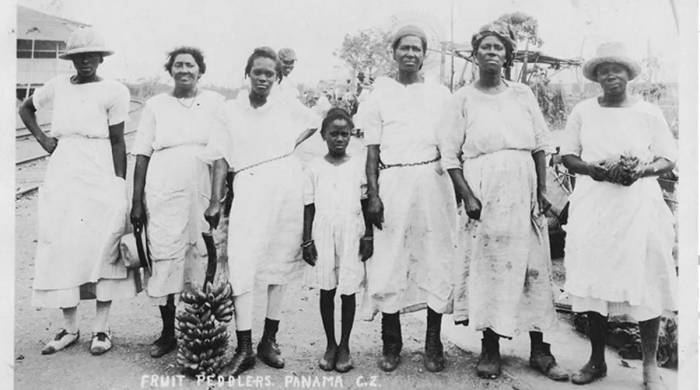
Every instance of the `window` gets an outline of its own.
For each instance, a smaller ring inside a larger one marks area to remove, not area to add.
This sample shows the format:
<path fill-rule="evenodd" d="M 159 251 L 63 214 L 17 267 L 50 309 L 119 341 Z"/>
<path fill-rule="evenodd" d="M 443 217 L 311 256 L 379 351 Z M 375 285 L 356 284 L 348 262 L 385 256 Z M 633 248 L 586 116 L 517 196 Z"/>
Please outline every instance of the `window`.
<path fill-rule="evenodd" d="M 64 41 L 46 40 L 35 40 L 33 43 L 33 52 L 32 49 L 32 40 L 18 39 L 17 42 L 17 58 L 57 58 L 59 54 L 64 53 L 66 45 Z"/>
<path fill-rule="evenodd" d="M 32 40 L 18 39 L 17 42 L 17 58 L 31 58 L 32 56 Z"/>

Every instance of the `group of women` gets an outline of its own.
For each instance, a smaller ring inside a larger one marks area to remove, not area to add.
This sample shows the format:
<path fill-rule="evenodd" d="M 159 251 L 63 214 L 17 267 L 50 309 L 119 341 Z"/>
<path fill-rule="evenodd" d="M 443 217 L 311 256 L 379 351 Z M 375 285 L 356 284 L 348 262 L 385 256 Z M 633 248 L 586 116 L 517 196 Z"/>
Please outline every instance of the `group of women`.
<path fill-rule="evenodd" d="M 379 77 L 355 119 L 365 135 L 364 173 L 350 176 L 363 186 L 361 205 L 347 206 L 366 219 L 351 236 L 360 243 L 359 266 L 331 265 L 323 275 L 321 310 L 326 317 L 337 286 L 344 295 L 358 290 L 346 287 L 352 278 L 366 290 L 368 313 L 381 313 L 383 351 L 378 366 L 387 372 L 398 368 L 402 345 L 400 313 L 427 308 L 424 367 L 431 372 L 444 370 L 445 360 L 440 338 L 442 314 L 453 314 L 455 322 L 483 332 L 482 351 L 476 370 L 479 377 L 496 378 L 501 374 L 500 340 L 528 331 L 531 340 L 530 365 L 553 380 L 569 380 L 569 373 L 558 365 L 542 333 L 556 324 L 547 228 L 546 153 L 549 149 L 547 125 L 529 87 L 503 79 L 501 70 L 512 63 L 516 46 L 509 28 L 492 23 L 472 36 L 473 55 L 479 67 L 479 79 L 452 94 L 443 86 L 424 82 L 420 74 L 429 41 L 420 27 L 406 26 L 395 32 L 391 49 L 399 70 L 395 77 Z M 271 48 L 255 48 L 244 69 L 251 89 L 232 101 L 197 87 L 207 67 L 199 49 L 184 47 L 170 51 L 165 68 L 174 81 L 174 89 L 146 101 L 132 152 L 136 157 L 130 220 L 137 232 L 145 228 L 153 266 L 146 290 L 159 306 L 164 328 L 149 353 L 157 358 L 176 348 L 174 322 L 176 294 L 202 278 L 206 254 L 200 235 L 223 223 L 227 173 L 233 172 L 233 201 L 229 217 L 227 255 L 234 298 L 237 345 L 230 368 L 235 376 L 253 367 L 257 358 L 252 346 L 253 291 L 256 283 L 267 287 L 266 321 L 256 355 L 269 366 L 281 368 L 286 364 L 275 338 L 282 315 L 285 286 L 307 269 L 322 255 L 315 250 L 308 204 L 325 202 L 305 188 L 305 170 L 309 170 L 317 184 L 319 172 L 346 172 L 321 163 L 305 168 L 293 151 L 314 133 L 323 119 L 274 89 L 282 77 L 280 58 Z M 639 74 L 639 66 L 618 43 L 603 44 L 583 68 L 585 78 L 600 84 L 603 95 L 579 102 L 569 117 L 561 150 L 565 166 L 578 177 L 571 201 L 566 254 L 567 279 L 565 288 L 572 297 L 574 311 L 588 313 L 592 351 L 589 361 L 570 378 L 576 384 L 586 384 L 606 375 L 604 352 L 607 315 L 626 314 L 640 322 L 645 388 L 663 388 L 655 365 L 659 318 L 664 310 L 676 310 L 672 218 L 654 178 L 673 168 L 675 143 L 659 109 L 627 93 L 627 83 Z M 39 229 L 33 297 L 34 305 L 62 309 L 66 324 L 41 352 L 49 355 L 78 341 L 76 307 L 87 292 L 98 298 L 91 352 L 98 355 L 112 348 L 107 318 L 111 300 L 135 295 L 134 275 L 118 262 L 116 247 L 127 220 L 125 121 L 128 115 L 128 92 L 123 85 L 97 77 L 96 69 L 110 53 L 93 29 L 74 32 L 63 57 L 74 62 L 77 75 L 52 78 L 21 106 L 20 113 L 28 128 L 51 156 L 39 198 Z M 344 136 L 353 120 L 335 110 L 323 123 L 322 135 L 330 149 L 325 161 L 336 167 L 346 161 Z M 344 322 L 343 339 L 345 355 L 337 357 L 334 337 L 319 365 L 343 372 L 351 368 Z M 48 137 L 36 123 L 35 110 L 53 106 L 52 133 Z M 343 188 L 331 173 L 323 180 Z M 342 273 L 352 268 L 353 278 Z"/>

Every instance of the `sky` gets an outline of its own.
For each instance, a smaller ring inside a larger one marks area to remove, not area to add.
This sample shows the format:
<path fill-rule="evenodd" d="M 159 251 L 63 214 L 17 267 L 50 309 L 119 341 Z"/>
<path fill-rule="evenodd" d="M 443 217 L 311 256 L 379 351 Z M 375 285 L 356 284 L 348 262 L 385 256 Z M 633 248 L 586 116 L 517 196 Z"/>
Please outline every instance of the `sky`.
<path fill-rule="evenodd" d="M 413 23 L 425 27 L 434 42 L 451 39 L 450 18 L 453 9 L 455 43 L 466 43 L 478 28 L 505 13 L 519 11 L 532 15 L 538 20 L 540 36 L 544 41 L 542 52 L 559 58 L 590 57 L 601 42 L 611 40 L 624 41 L 634 58 L 641 59 L 651 53 L 662 61 L 661 79 L 676 80 L 679 44 L 670 0 L 493 0 L 485 2 L 440 0 L 383 0 L 301 0 L 297 1 L 213 0 L 19 0 L 18 4 L 49 13 L 90 24 L 102 32 L 108 44 L 117 54 L 107 59 L 100 70 L 104 76 L 130 81 L 157 76 L 166 81 L 169 77 L 162 69 L 166 51 L 180 45 L 195 45 L 204 51 L 208 67 L 203 83 L 235 88 L 241 84 L 246 59 L 255 47 L 265 45 L 278 49 L 288 45 L 296 50 L 298 59 L 294 75 L 300 81 L 311 84 L 322 79 L 344 79 L 349 74 L 346 65 L 332 54 L 341 46 L 345 34 L 373 27 L 391 30 L 404 23 Z M 432 52 L 426 68 L 436 74 L 439 67 L 439 54 Z"/>

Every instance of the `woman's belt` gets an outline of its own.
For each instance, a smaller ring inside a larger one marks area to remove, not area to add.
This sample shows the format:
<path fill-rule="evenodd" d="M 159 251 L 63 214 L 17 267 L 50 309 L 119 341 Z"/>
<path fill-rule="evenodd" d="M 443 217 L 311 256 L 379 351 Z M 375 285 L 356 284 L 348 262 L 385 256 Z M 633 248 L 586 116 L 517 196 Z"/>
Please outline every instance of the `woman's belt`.
<path fill-rule="evenodd" d="M 384 164 L 380 162 L 379 167 L 380 170 L 383 170 L 391 168 L 400 167 L 408 167 L 415 166 L 424 165 L 440 161 L 440 156 L 438 156 L 431 160 L 422 161 L 418 162 L 402 163 L 388 164 Z"/>
<path fill-rule="evenodd" d="M 244 171 L 258 166 L 285 158 L 291 155 L 292 154 L 291 152 L 286 154 L 272 158 L 255 163 L 234 171 L 234 175 Z"/>

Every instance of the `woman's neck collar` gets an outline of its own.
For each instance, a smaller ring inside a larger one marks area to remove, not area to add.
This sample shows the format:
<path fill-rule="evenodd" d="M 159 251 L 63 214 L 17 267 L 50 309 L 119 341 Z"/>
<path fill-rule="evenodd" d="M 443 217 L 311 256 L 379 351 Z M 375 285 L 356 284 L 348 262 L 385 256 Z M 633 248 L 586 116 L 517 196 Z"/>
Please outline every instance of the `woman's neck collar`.
<path fill-rule="evenodd" d="M 255 94 L 255 93 L 251 91 L 248 96 L 249 104 L 250 102 L 251 107 L 255 108 L 259 108 L 267 103 L 269 99 L 269 95 L 264 95 L 266 96 Z"/>
<path fill-rule="evenodd" d="M 604 94 L 597 99 L 599 104 L 604 107 L 625 107 L 630 105 L 634 103 L 636 100 L 629 96 L 626 91 L 620 94 Z"/>
<path fill-rule="evenodd" d="M 173 96 L 177 98 L 191 98 L 197 95 L 198 91 L 197 85 L 191 88 L 187 87 L 180 87 L 176 86 L 173 91 Z"/>
<path fill-rule="evenodd" d="M 501 86 L 503 83 L 500 72 L 496 73 L 497 72 L 489 72 L 482 70 L 480 72 L 479 79 L 477 83 L 478 86 L 483 89 L 495 89 Z"/>
<path fill-rule="evenodd" d="M 423 78 L 421 77 L 419 72 L 407 72 L 399 70 L 395 79 L 401 84 L 406 85 L 414 84 L 423 82 Z"/>
<path fill-rule="evenodd" d="M 78 74 L 71 76 L 70 81 L 74 84 L 85 84 L 94 82 L 98 82 L 102 80 L 103 79 L 96 74 L 95 74 L 87 78 L 81 78 Z"/>

